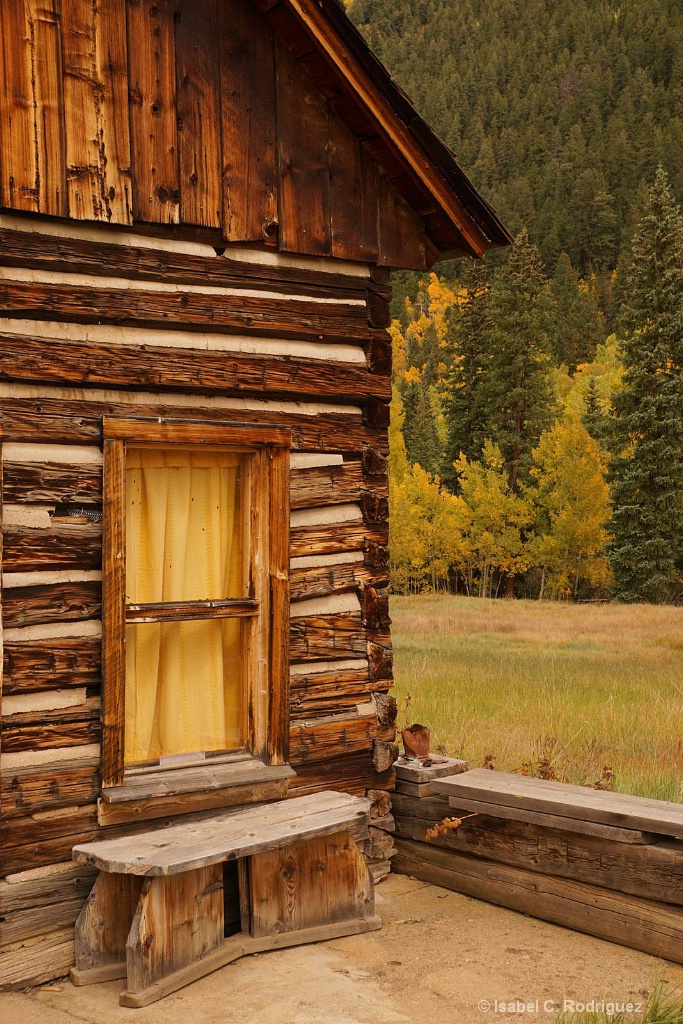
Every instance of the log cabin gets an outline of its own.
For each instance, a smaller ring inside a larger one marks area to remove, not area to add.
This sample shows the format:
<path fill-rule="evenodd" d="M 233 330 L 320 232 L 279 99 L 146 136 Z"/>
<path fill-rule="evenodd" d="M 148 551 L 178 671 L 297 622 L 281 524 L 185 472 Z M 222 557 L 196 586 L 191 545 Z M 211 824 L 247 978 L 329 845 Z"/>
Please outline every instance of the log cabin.
<path fill-rule="evenodd" d="M 74 845 L 207 819 L 212 813 L 333 790 L 370 798 L 382 814 L 396 754 L 387 586 L 387 432 L 390 394 L 389 269 L 425 270 L 439 259 L 509 244 L 506 228 L 365 44 L 336 0 L 4 0 L 0 6 L 0 358 L 3 546 L 0 795 L 0 986 L 23 986 L 66 974 L 74 960 L 74 927 L 96 873 L 71 861 Z"/>

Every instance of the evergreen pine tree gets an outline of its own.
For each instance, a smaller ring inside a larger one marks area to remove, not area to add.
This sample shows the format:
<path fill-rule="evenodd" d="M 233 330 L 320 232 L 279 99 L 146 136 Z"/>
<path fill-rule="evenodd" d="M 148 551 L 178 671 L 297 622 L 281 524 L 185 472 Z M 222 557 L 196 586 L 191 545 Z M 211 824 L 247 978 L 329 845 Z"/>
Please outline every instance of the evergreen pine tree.
<path fill-rule="evenodd" d="M 403 385 L 402 394 L 405 409 L 404 436 L 407 455 L 410 465 L 418 463 L 431 474 L 438 473 L 441 460 L 441 449 L 432 408 L 429 385 L 422 376 L 420 379 L 410 379 Z"/>
<path fill-rule="evenodd" d="M 575 371 L 578 364 L 592 360 L 598 344 L 604 340 L 604 325 L 593 295 L 580 284 L 578 273 L 574 270 L 566 253 L 561 253 L 556 265 L 552 285 L 552 289 L 558 308 L 557 327 L 552 354 L 558 366 L 562 364 L 566 365 L 570 373 Z"/>
<path fill-rule="evenodd" d="M 489 302 L 488 358 L 483 387 L 489 418 L 490 435 L 501 450 L 513 492 L 519 495 L 522 483 L 527 482 L 532 453 L 542 433 L 553 421 L 555 402 L 550 372 L 552 347 L 557 316 L 556 305 L 543 270 L 539 252 L 524 230 L 518 237 L 504 266 L 495 278 Z"/>
<path fill-rule="evenodd" d="M 483 399 L 482 374 L 484 367 L 484 349 L 489 323 L 487 310 L 490 288 L 485 264 L 481 261 L 468 261 L 461 281 L 466 291 L 462 305 L 450 307 L 447 317 L 446 345 L 451 366 L 445 383 L 444 409 L 448 436 L 442 476 L 443 481 L 453 489 L 457 489 L 457 472 L 453 464 L 463 453 L 469 461 L 476 461 L 481 455 L 489 421 Z"/>
<path fill-rule="evenodd" d="M 613 421 L 601 404 L 598 392 L 595 375 L 591 375 L 588 385 L 588 389 L 585 398 L 585 408 L 582 418 L 583 426 L 591 437 L 600 445 L 603 450 L 609 449 L 610 441 L 614 436 Z"/>
<path fill-rule="evenodd" d="M 683 216 L 673 197 L 665 173 L 660 167 L 649 195 L 649 207 L 635 234 L 622 320 L 624 332 L 622 352 L 625 369 L 623 387 L 615 400 L 616 427 L 620 447 L 612 462 L 613 502 L 612 539 L 610 553 L 616 598 L 626 601 L 666 602 L 673 599 L 680 584 L 683 549 L 683 500 L 681 492 L 683 477 Z"/>

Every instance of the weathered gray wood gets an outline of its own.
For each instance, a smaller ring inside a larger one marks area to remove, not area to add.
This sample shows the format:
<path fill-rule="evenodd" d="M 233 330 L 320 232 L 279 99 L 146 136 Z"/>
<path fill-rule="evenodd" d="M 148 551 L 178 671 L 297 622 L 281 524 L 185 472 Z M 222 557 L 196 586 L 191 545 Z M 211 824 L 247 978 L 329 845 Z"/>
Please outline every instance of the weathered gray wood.
<path fill-rule="evenodd" d="M 377 915 L 363 920 L 343 921 L 291 932 L 257 938 L 241 934 L 228 939 L 214 952 L 184 969 L 176 972 L 142 992 L 134 993 L 122 992 L 119 1001 L 122 1006 L 138 1008 L 145 1006 L 181 988 L 244 955 L 332 939 L 379 929 L 382 921 Z"/>
<path fill-rule="evenodd" d="M 617 843 L 609 839 L 562 831 L 524 822 L 492 818 L 479 814 L 463 821 L 460 827 L 429 841 L 431 845 L 559 877 L 569 878 L 666 903 L 683 906 L 683 842 L 671 839 L 648 845 Z M 397 833 L 400 837 L 426 842 L 425 832 L 452 812 L 445 797 L 435 797 L 426 801 L 395 792 L 392 797 Z"/>
<path fill-rule="evenodd" d="M 199 789 L 210 790 L 289 778 L 296 774 L 289 765 L 268 766 L 251 758 L 244 761 L 221 764 L 208 764 L 191 768 L 173 769 L 127 775 L 123 786 L 102 789 L 102 798 L 110 804 L 193 792 Z"/>
<path fill-rule="evenodd" d="M 5 880 L 0 882 L 0 915 L 8 915 L 17 911 L 24 911 L 31 908 L 41 908 L 49 906 L 54 903 L 67 902 L 77 899 L 83 902 L 92 888 L 96 875 L 95 869 L 65 862 L 43 872 L 31 872 L 11 875 Z"/>
<path fill-rule="evenodd" d="M 398 745 L 393 742 L 387 742 L 379 740 L 375 740 L 373 744 L 373 766 L 379 772 L 383 772 L 391 769 L 398 756 Z"/>
<path fill-rule="evenodd" d="M 430 783 L 417 783 L 407 782 L 397 777 L 396 788 L 396 792 L 403 794 L 419 798 L 431 795 Z"/>
<path fill-rule="evenodd" d="M 683 918 L 678 908 L 571 880 L 554 878 L 530 871 L 404 839 L 396 839 L 397 853 L 393 862 L 394 870 L 471 896 L 680 963 L 683 962 Z"/>
<path fill-rule="evenodd" d="M 260 781 L 214 789 L 200 789 L 173 795 L 157 796 L 113 803 L 98 800 L 97 818 L 100 826 L 107 827 L 145 821 L 152 823 L 155 819 L 165 819 L 210 811 L 222 812 L 229 808 L 281 800 L 287 797 L 288 779 L 264 779 Z"/>
<path fill-rule="evenodd" d="M 493 804 L 482 801 L 459 798 L 456 803 L 450 803 L 450 807 L 458 812 L 478 813 L 505 819 L 529 822 L 543 827 L 575 832 L 579 834 L 599 837 L 616 842 L 628 844 L 649 844 L 658 841 L 659 835 L 632 829 L 616 827 L 579 819 L 565 817 L 519 808 Z M 434 788 L 432 784 L 430 791 Z"/>
<path fill-rule="evenodd" d="M 461 774 L 467 770 L 467 761 L 455 758 L 442 758 L 436 755 L 433 762 L 428 768 L 418 762 L 403 761 L 399 758 L 395 767 L 397 779 L 416 784 L 427 783 L 446 776 Z"/>
<path fill-rule="evenodd" d="M 75 939 L 75 966 L 79 971 L 119 963 L 125 959 L 126 943 L 143 882 L 138 876 L 100 873 L 76 922 Z"/>
<path fill-rule="evenodd" d="M 132 994 L 144 991 L 157 982 L 162 982 L 167 976 L 192 965 L 217 949 L 223 942 L 223 896 L 222 865 L 218 863 L 187 871 L 175 878 L 157 877 L 145 879 L 126 945 L 127 977 L 127 991 Z M 112 906 L 108 912 L 115 917 L 117 909 Z"/>
<path fill-rule="evenodd" d="M 342 793 L 319 793 L 262 807 L 256 816 L 253 807 L 190 824 L 174 826 L 157 833 L 146 833 L 132 837 L 74 846 L 73 855 L 76 862 L 91 864 L 105 871 L 147 876 L 163 876 L 195 869 L 225 860 L 251 855 L 264 850 L 280 847 L 337 831 L 368 816 L 368 802 Z"/>
<path fill-rule="evenodd" d="M 38 985 L 67 974 L 74 959 L 74 933 L 73 926 L 37 936 L 12 945 L 7 949 L 0 952 L 0 975 L 4 989 L 23 989 L 30 985 Z"/>
<path fill-rule="evenodd" d="M 641 797 L 593 790 L 564 783 L 539 780 L 513 774 L 476 769 L 455 777 L 436 781 L 432 784 L 433 792 L 446 794 L 452 806 L 463 806 L 463 798 L 498 806 L 551 814 L 561 817 L 601 823 L 615 827 L 683 837 L 683 805 Z"/>
<path fill-rule="evenodd" d="M 250 863 L 251 905 L 251 934 L 256 937 L 309 928 L 344 920 L 365 919 L 373 914 L 373 892 L 365 864 L 356 844 L 345 831 L 333 835 L 317 838 L 290 848 L 263 852 L 252 858 Z"/>

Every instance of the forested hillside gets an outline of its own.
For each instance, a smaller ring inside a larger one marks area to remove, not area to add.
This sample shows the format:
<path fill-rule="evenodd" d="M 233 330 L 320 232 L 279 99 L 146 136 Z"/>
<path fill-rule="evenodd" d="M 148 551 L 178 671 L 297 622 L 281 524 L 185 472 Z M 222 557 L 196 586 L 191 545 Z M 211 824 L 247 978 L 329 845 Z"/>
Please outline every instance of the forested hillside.
<path fill-rule="evenodd" d="M 580 274 L 614 268 L 629 237 L 629 222 L 638 218 L 643 201 L 643 183 L 651 184 L 658 163 L 664 166 L 678 201 L 683 197 L 683 7 L 678 0 L 361 0 L 353 0 L 349 12 L 384 63 L 458 157 L 462 167 L 493 204 L 513 233 L 526 226 L 550 272 L 564 250 Z"/>
<path fill-rule="evenodd" d="M 399 0 L 354 0 L 349 11 L 385 64 L 452 148 L 464 168 L 518 238 L 511 252 L 490 254 L 480 265 L 467 260 L 441 264 L 431 276 L 394 275 L 394 393 L 391 447 L 392 584 L 398 590 L 453 589 L 469 593 L 590 598 L 611 596 L 630 601 L 678 602 L 683 594 L 683 222 L 678 201 L 683 193 L 683 6 L 673 0 Z"/>

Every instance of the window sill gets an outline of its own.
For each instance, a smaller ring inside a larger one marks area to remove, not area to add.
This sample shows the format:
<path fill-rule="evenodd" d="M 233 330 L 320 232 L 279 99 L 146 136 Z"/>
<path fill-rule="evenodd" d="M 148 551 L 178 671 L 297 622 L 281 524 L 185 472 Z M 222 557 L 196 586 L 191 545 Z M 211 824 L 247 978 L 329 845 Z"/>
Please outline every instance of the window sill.
<path fill-rule="evenodd" d="M 123 785 L 103 789 L 98 804 L 98 823 L 103 826 L 142 821 L 212 809 L 219 809 L 284 798 L 287 794 L 288 780 L 296 774 L 289 765 L 268 766 L 255 758 L 235 762 L 202 764 L 166 770 L 153 769 L 148 772 L 137 771 L 125 777 Z"/>

